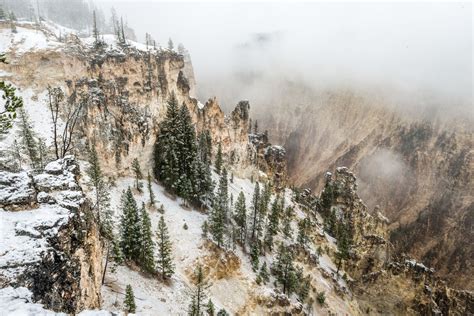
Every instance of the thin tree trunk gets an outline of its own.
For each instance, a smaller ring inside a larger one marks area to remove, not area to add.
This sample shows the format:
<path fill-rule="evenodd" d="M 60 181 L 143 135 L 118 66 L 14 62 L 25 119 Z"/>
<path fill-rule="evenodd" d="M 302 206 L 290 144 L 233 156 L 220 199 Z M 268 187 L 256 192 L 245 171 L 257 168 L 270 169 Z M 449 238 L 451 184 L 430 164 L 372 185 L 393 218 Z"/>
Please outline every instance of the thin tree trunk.
<path fill-rule="evenodd" d="M 105 277 L 107 269 L 109 258 L 109 252 L 110 246 L 109 248 L 109 244 L 107 241 L 107 252 L 105 264 L 103 273 L 102 278 L 102 283 L 100 284 L 104 284 L 105 280 Z"/>

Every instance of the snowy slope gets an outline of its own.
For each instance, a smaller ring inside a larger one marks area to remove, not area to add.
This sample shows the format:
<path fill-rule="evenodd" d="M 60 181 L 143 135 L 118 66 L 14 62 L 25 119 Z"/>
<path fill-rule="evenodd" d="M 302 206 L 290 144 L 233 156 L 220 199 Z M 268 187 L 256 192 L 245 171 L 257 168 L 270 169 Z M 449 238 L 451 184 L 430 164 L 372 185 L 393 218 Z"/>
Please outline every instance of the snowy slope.
<path fill-rule="evenodd" d="M 165 211 L 163 216 L 168 227 L 173 245 L 174 262 L 176 266 L 176 272 L 168 284 L 125 266 L 119 266 L 115 273 L 108 271 L 102 291 L 104 302 L 102 308 L 111 311 L 121 311 L 126 285 L 131 284 L 136 297 L 138 315 L 186 315 L 189 305 L 190 283 L 190 274 L 193 270 L 197 261 L 203 262 L 203 258 L 216 255 L 205 246 L 205 240 L 201 237 L 202 231 L 201 226 L 208 216 L 195 209 L 182 206 L 182 201 L 166 193 L 163 187 L 153 182 L 152 187 L 157 200 L 156 205 L 163 204 Z M 275 295 L 274 286 L 270 283 L 260 286 L 255 283 L 256 274 L 252 270 L 248 255 L 244 254 L 240 247 L 236 247 L 235 253 L 240 260 L 239 270 L 228 277 L 210 280 L 212 285 L 208 291 L 209 296 L 217 307 L 222 307 L 232 314 L 245 311 L 248 303 L 258 297 L 267 297 Z M 330 258 L 325 255 L 320 260 L 320 266 L 305 271 L 312 274 L 317 291 L 325 291 L 329 301 L 334 301 L 339 307 L 334 309 L 343 312 L 347 311 L 349 307 L 346 302 L 338 297 L 334 292 L 335 288 L 332 280 L 326 280 L 319 269 L 323 269 L 329 274 L 333 273 L 336 269 Z M 248 212 L 250 212 L 250 203 L 255 185 L 250 180 L 234 177 L 234 182 L 229 184 L 229 195 L 233 194 L 235 200 L 240 191 L 244 192 L 247 204 Z M 119 178 L 111 192 L 117 228 L 119 224 L 120 212 L 119 206 L 121 193 L 129 187 L 134 187 L 134 178 Z M 153 209 L 149 211 L 153 230 L 156 230 L 158 221 L 162 214 Z M 304 212 L 292 202 L 290 190 L 285 190 L 286 205 L 293 205 L 302 218 Z M 148 192 L 139 193 L 134 190 L 134 195 L 139 205 L 143 202 L 148 203 Z M 266 262 L 269 267 L 273 260 L 271 254 L 260 258 L 261 263 Z M 264 309 L 255 309 L 256 314 L 265 313 Z M 294 223 L 294 232 L 296 235 L 296 223 Z M 296 297 L 291 298 L 296 305 Z M 188 230 L 182 227 L 186 223 Z M 212 178 L 217 179 L 215 173 Z"/>

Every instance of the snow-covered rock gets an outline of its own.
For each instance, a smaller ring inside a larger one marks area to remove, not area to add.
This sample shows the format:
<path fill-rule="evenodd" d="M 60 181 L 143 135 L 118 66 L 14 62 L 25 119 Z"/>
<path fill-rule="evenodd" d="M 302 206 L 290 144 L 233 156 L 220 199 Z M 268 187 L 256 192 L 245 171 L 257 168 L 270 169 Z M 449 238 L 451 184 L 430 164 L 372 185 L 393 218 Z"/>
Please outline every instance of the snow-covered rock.
<path fill-rule="evenodd" d="M 33 182 L 30 176 L 25 172 L 16 173 L 3 171 L 0 171 L 0 207 L 4 207 L 8 205 L 18 205 L 29 204 L 35 201 L 35 191 L 33 187 Z"/>

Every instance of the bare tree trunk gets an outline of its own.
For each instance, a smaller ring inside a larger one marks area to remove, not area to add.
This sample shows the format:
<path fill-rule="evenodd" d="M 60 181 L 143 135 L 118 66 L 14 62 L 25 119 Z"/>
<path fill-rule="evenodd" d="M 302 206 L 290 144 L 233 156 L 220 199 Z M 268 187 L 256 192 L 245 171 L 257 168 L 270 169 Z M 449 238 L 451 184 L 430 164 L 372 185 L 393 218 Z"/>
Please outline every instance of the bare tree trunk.
<path fill-rule="evenodd" d="M 104 269 L 102 277 L 102 283 L 100 284 L 104 284 L 105 280 L 105 277 L 107 269 L 109 258 L 109 253 L 110 249 L 108 241 L 106 247 L 107 247 L 106 258 Z"/>

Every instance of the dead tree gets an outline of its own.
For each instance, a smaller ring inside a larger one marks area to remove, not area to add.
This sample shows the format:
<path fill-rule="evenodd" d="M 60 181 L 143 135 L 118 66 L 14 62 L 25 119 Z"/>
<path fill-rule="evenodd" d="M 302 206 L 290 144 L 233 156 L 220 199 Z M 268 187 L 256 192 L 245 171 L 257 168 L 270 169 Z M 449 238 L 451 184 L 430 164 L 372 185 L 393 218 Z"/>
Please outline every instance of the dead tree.
<path fill-rule="evenodd" d="M 70 151 L 73 139 L 72 139 L 76 125 L 77 125 L 80 114 L 84 105 L 87 101 L 87 97 L 83 96 L 78 102 L 73 101 L 66 104 L 64 102 L 65 97 L 63 91 L 58 87 L 52 88 L 48 86 L 49 107 L 53 124 L 53 141 L 55 153 L 57 159 L 64 158 L 67 154 Z M 61 109 L 63 113 L 62 117 L 64 120 L 63 124 L 59 125 L 59 120 Z M 62 127 L 62 132 L 58 130 Z"/>

